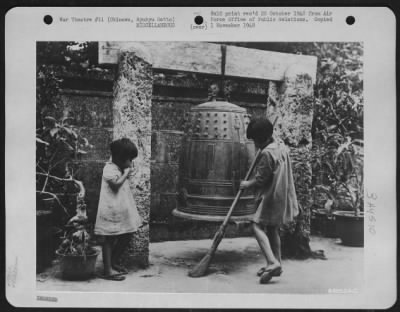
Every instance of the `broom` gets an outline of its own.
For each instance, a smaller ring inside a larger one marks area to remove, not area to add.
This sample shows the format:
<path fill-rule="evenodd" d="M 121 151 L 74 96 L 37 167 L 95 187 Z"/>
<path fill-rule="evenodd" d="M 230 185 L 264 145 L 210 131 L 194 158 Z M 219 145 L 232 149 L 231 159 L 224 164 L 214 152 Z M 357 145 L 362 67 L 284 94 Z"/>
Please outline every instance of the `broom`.
<path fill-rule="evenodd" d="M 210 249 L 206 255 L 202 259 L 188 274 L 191 277 L 199 277 L 204 276 L 214 255 L 217 248 L 223 237 L 225 233 L 226 227 L 233 211 L 238 202 L 243 190 L 240 189 L 237 194 L 224 220 L 222 224 L 214 236 L 213 243 Z M 246 175 L 244 180 L 248 180 L 252 173 L 259 158 L 261 154 L 261 148 L 257 152 L 255 157 Z"/>

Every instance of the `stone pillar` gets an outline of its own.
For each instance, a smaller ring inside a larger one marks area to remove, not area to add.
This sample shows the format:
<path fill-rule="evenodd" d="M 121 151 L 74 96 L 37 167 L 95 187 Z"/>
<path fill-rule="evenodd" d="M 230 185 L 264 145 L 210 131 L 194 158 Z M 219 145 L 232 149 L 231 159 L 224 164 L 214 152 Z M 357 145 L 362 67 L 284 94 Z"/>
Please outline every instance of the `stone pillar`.
<path fill-rule="evenodd" d="M 295 64 L 291 66 L 286 70 L 283 82 L 270 82 L 269 91 L 270 104 L 267 110 L 267 116 L 272 120 L 278 117 L 275 129 L 276 134 L 290 147 L 293 172 L 294 176 L 297 196 L 300 210 L 300 214 L 296 221 L 282 228 L 282 251 L 284 255 L 291 257 L 305 257 L 310 256 L 311 251 L 308 244 L 309 240 L 311 207 L 312 203 L 311 184 L 312 175 L 310 158 L 311 156 L 311 144 L 312 140 L 311 131 L 313 115 L 313 106 L 314 102 L 312 78 L 306 69 Z"/>
<path fill-rule="evenodd" d="M 148 223 L 150 210 L 150 169 L 151 147 L 151 105 L 153 78 L 152 77 L 152 68 L 151 64 L 135 54 L 134 52 L 125 51 L 121 51 L 119 58 L 118 72 L 114 87 L 113 112 L 113 140 L 125 137 L 130 139 L 138 146 L 138 156 L 135 162 L 135 174 L 130 177 L 130 185 L 135 198 L 140 216 Z M 132 235 L 132 239 L 128 248 L 122 258 L 122 263 L 128 267 L 130 267 L 135 264 L 144 267 L 149 264 L 149 227 L 145 226 Z"/>

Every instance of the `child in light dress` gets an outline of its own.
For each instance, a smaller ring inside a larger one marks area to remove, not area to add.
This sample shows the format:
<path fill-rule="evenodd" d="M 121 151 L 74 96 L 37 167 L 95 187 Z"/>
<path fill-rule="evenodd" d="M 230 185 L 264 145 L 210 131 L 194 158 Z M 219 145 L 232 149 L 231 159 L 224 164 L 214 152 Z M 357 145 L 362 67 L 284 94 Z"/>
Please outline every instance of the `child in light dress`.
<path fill-rule="evenodd" d="M 137 210 L 135 201 L 129 185 L 129 181 L 128 177 L 132 173 L 134 165 L 133 160 L 137 157 L 138 153 L 137 148 L 133 142 L 126 138 L 113 141 L 110 145 L 111 155 L 111 160 L 105 164 L 103 171 L 100 194 L 98 209 L 95 226 L 94 233 L 103 237 L 102 256 L 103 256 L 104 272 L 99 277 L 106 279 L 120 281 L 125 279 L 124 274 L 128 273 L 126 269 L 118 264 L 120 257 L 129 243 L 132 233 L 138 230 L 142 222 Z"/>

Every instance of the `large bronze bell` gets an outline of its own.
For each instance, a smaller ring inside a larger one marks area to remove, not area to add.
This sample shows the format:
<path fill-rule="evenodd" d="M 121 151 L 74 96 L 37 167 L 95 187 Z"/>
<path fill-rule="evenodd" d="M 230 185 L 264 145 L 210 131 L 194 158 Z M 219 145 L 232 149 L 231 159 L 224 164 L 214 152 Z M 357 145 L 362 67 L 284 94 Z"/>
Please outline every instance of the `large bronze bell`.
<path fill-rule="evenodd" d="M 172 212 L 175 216 L 189 219 L 209 221 L 222 221 L 226 215 L 237 193 L 241 180 L 243 180 L 254 157 L 255 149 L 253 142 L 246 139 L 246 128 L 249 121 L 249 116 L 244 108 L 225 101 L 211 101 L 193 107 L 186 116 L 186 127 L 185 132 L 186 136 L 185 147 L 182 164 L 183 177 L 180 182 L 181 186 L 177 208 Z M 251 191 L 245 191 L 241 197 L 232 215 L 232 220 L 247 220 L 254 212 L 254 197 Z"/>

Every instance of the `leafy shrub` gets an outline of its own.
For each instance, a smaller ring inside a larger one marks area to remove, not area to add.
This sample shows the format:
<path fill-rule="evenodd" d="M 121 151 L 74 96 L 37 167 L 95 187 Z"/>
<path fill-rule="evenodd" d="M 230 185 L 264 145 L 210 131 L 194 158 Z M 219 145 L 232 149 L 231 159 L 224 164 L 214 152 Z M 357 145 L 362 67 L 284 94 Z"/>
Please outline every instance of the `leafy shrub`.
<path fill-rule="evenodd" d="M 312 153 L 313 185 L 317 193 L 313 196 L 318 199 L 325 198 L 325 204 L 331 205 L 332 209 L 343 207 L 356 211 L 363 210 L 363 101 L 363 44 L 359 42 L 333 43 L 295 43 L 290 45 L 291 52 L 318 56 L 318 62 L 317 79 L 315 87 L 315 104 L 312 128 L 313 144 Z"/>
<path fill-rule="evenodd" d="M 91 146 L 86 138 L 82 136 L 78 128 L 74 124 L 74 119 L 70 117 L 67 113 L 63 112 L 59 104 L 61 104 L 60 91 L 63 80 L 58 73 L 55 65 L 51 63 L 57 61 L 72 65 L 73 55 L 77 58 L 81 57 L 80 50 L 85 51 L 85 46 L 83 43 L 81 49 L 71 51 L 70 47 L 75 45 L 70 42 L 39 42 L 37 46 L 36 107 L 36 188 L 38 203 L 43 196 L 53 197 L 68 215 L 67 210 L 56 194 L 63 193 L 74 193 L 78 191 L 79 187 L 73 177 L 74 175 L 71 164 L 76 159 L 85 153 Z"/>

